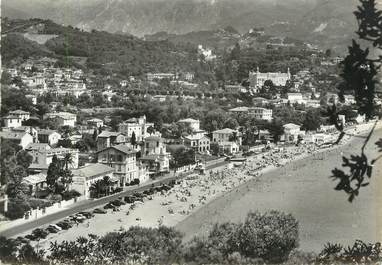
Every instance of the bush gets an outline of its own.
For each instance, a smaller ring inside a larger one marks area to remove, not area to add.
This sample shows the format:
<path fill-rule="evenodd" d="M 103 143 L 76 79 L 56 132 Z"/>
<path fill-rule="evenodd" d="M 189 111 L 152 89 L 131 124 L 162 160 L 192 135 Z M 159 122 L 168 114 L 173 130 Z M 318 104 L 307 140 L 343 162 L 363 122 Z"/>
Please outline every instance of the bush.
<path fill-rule="evenodd" d="M 74 190 L 69 190 L 71 191 L 66 191 L 62 193 L 62 199 L 66 201 L 81 196 L 81 195 L 78 191 Z"/>
<path fill-rule="evenodd" d="M 218 264 L 227 263 L 225 262 L 243 264 L 247 263 L 280 262 L 287 260 L 291 251 L 297 247 L 298 239 L 298 223 L 291 215 L 287 215 L 276 211 L 264 214 L 256 213 L 249 213 L 244 224 L 239 224 L 227 223 L 219 225 L 215 225 L 207 238 L 195 238 L 186 246 L 184 256 L 186 261 L 201 264 L 211 263 Z"/>
<path fill-rule="evenodd" d="M 29 211 L 30 209 L 29 205 L 25 202 L 21 202 L 9 201 L 8 206 L 8 210 L 5 214 L 6 217 L 12 220 L 13 220 L 25 217 L 24 216 L 25 212 Z"/>
<path fill-rule="evenodd" d="M 319 255 L 317 261 L 320 263 L 340 263 L 344 264 L 369 263 L 374 264 L 382 261 L 382 252 L 381 243 L 367 244 L 360 240 L 356 240 L 352 247 L 345 248 L 339 244 L 335 244 L 327 243 L 324 248 Z"/>
<path fill-rule="evenodd" d="M 35 209 L 39 208 L 43 208 L 48 207 L 52 205 L 52 202 L 44 200 L 30 198 L 28 202 L 29 202 L 29 204 L 30 208 Z"/>
<path fill-rule="evenodd" d="M 264 214 L 258 213 L 260 212 L 249 213 L 244 223 L 239 230 L 237 242 L 238 244 L 239 252 L 244 255 L 251 258 L 260 258 L 270 262 L 281 262 L 287 260 L 288 256 L 292 250 L 298 247 L 298 221 L 291 215 L 287 215 L 277 211 L 273 211 Z"/>

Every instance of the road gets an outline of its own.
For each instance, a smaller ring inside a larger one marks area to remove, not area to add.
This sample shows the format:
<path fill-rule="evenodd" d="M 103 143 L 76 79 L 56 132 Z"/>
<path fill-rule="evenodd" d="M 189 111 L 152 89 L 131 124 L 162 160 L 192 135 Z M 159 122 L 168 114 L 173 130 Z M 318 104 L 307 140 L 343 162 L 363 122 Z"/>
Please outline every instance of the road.
<path fill-rule="evenodd" d="M 0 236 L 9 237 L 13 237 L 17 235 L 36 228 L 49 224 L 66 217 L 77 213 L 83 211 L 103 205 L 111 201 L 122 197 L 131 195 L 136 192 L 141 192 L 147 189 L 152 187 L 152 185 L 157 186 L 164 184 L 168 184 L 170 181 L 183 178 L 193 173 L 192 170 L 191 172 L 185 173 L 181 175 L 175 175 L 169 174 L 166 176 L 140 186 L 134 187 L 125 191 L 95 200 L 90 200 L 76 204 L 72 207 L 56 213 L 51 214 L 35 220 L 1 231 L 0 232 Z M 223 162 L 217 164 L 205 167 L 207 170 L 223 166 L 229 162 Z"/>

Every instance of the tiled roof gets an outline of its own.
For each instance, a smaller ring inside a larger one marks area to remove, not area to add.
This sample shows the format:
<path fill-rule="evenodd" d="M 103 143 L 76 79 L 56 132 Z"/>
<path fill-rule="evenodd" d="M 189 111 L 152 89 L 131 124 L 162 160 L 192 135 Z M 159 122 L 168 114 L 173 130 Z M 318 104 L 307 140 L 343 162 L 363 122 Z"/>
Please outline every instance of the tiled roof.
<path fill-rule="evenodd" d="M 5 139 L 14 139 L 19 140 L 27 134 L 26 132 L 16 132 L 2 131 L 4 132 L 0 132 L 0 137 L 4 138 Z"/>
<path fill-rule="evenodd" d="M 114 137 L 118 137 L 116 136 L 120 135 L 122 134 L 118 132 L 102 131 L 101 134 L 100 134 L 97 136 L 103 138 Z"/>
<path fill-rule="evenodd" d="M 231 134 L 235 132 L 237 132 L 237 131 L 227 128 L 219 130 L 212 132 L 214 133 L 227 134 Z"/>
<path fill-rule="evenodd" d="M 185 123 L 199 122 L 199 120 L 197 120 L 190 118 L 186 118 L 188 119 L 183 119 L 178 121 L 178 122 Z"/>
<path fill-rule="evenodd" d="M 74 177 L 82 177 L 87 179 L 90 178 L 101 175 L 107 174 L 112 172 L 115 170 L 111 167 L 107 166 L 106 165 L 97 163 L 98 164 L 90 164 L 81 168 L 79 168 L 71 171 L 73 172 Z"/>

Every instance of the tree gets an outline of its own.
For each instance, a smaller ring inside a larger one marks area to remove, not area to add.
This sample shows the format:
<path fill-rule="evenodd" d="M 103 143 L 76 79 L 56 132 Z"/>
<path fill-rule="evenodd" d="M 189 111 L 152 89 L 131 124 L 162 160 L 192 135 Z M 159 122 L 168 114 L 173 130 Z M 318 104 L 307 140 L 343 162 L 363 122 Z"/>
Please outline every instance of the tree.
<path fill-rule="evenodd" d="M 248 257 L 257 258 L 261 258 L 267 261 L 274 262 L 282 262 L 287 260 L 289 253 L 298 246 L 298 222 L 292 215 L 288 215 L 277 211 L 273 211 L 263 214 L 256 212 L 249 213 L 244 223 L 241 227 L 238 233 L 238 244 L 241 253 Z"/>
<path fill-rule="evenodd" d="M 23 180 L 27 175 L 26 170 L 21 166 L 16 166 L 12 173 L 8 183 L 7 186 L 7 193 L 10 198 L 19 198 L 24 200 L 26 195 L 28 194 L 29 190 L 27 186 L 23 181 Z"/>
<path fill-rule="evenodd" d="M 47 180 L 47 185 L 49 186 L 51 190 L 55 190 L 57 183 L 58 179 L 59 181 L 61 170 L 61 164 L 56 155 L 54 155 L 52 159 L 52 161 L 48 168 L 46 182 Z"/>
<path fill-rule="evenodd" d="M 375 96 L 378 71 L 382 65 L 382 57 L 373 56 L 373 54 L 380 54 L 382 50 L 382 11 L 377 9 L 377 4 L 375 0 L 360 0 L 360 4 L 354 13 L 358 22 L 358 29 L 357 33 L 362 45 L 353 39 L 352 44 L 348 49 L 348 54 L 341 64 L 342 70 L 340 75 L 344 81 L 339 86 L 339 99 L 344 102 L 344 96 L 347 92 L 354 94 L 356 102 L 358 113 L 365 116 L 367 120 L 372 119 L 376 113 L 376 109 L 374 100 Z M 344 191 L 348 196 L 349 202 L 352 202 L 359 194 L 362 187 L 369 185 L 369 180 L 372 176 L 374 164 L 381 156 L 371 160 L 366 156 L 365 151 L 367 145 L 376 127 L 377 123 L 376 121 L 364 142 L 359 155 L 353 155 L 349 158 L 343 156 L 343 167 L 349 168 L 350 174 L 341 169 L 335 168 L 332 172 L 332 179 L 338 181 L 335 190 Z M 337 142 L 338 144 L 345 135 L 344 129 L 338 117 L 339 113 L 336 104 L 328 108 L 328 114 L 330 122 L 341 132 Z M 375 52 L 370 54 L 370 45 Z"/>
<path fill-rule="evenodd" d="M 320 128 L 321 124 L 322 124 L 320 110 L 311 109 L 307 111 L 304 122 L 303 123 L 303 129 L 311 131 L 315 131 Z"/>
<path fill-rule="evenodd" d="M 147 134 L 148 132 L 151 136 L 154 132 L 155 134 L 155 129 L 151 126 L 150 125 L 147 129 Z"/>
<path fill-rule="evenodd" d="M 137 143 L 136 138 L 135 132 L 133 130 L 131 137 L 130 142 L 132 146 L 136 146 Z"/>
<path fill-rule="evenodd" d="M 331 57 L 332 53 L 331 49 L 327 49 L 325 52 L 325 56 L 327 57 Z"/>

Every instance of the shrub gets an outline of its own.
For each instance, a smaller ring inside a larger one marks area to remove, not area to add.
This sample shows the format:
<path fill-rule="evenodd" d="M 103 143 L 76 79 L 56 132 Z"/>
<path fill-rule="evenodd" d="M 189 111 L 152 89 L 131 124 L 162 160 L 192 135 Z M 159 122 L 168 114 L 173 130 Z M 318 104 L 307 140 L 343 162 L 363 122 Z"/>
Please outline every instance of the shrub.
<path fill-rule="evenodd" d="M 30 198 L 28 202 L 29 202 L 29 204 L 30 208 L 35 209 L 39 208 L 43 208 L 48 207 L 52 205 L 52 202 L 44 200 Z"/>
<path fill-rule="evenodd" d="M 249 213 L 244 223 L 238 231 L 237 240 L 239 252 L 247 257 L 254 258 L 261 258 L 269 262 L 281 262 L 287 260 L 288 256 L 292 250 L 298 247 L 298 222 L 292 215 L 288 215 L 277 211 L 273 211 L 263 214 L 257 212 Z"/>
<path fill-rule="evenodd" d="M 367 244 L 360 240 L 356 240 L 353 246 L 345 248 L 339 244 L 335 244 L 327 243 L 317 259 L 318 262 L 323 263 L 341 263 L 345 264 L 358 263 L 369 263 L 374 264 L 382 261 L 382 254 L 381 243 Z"/>
<path fill-rule="evenodd" d="M 78 191 L 74 190 L 69 190 L 71 191 L 66 191 L 62 193 L 62 199 L 68 201 L 66 200 L 70 200 L 77 197 L 81 196 L 81 195 Z"/>
<path fill-rule="evenodd" d="M 8 206 L 8 210 L 5 214 L 5 216 L 12 220 L 13 220 L 25 217 L 24 216 L 25 212 L 29 211 L 30 209 L 29 205 L 25 202 L 21 202 L 9 201 Z"/>

